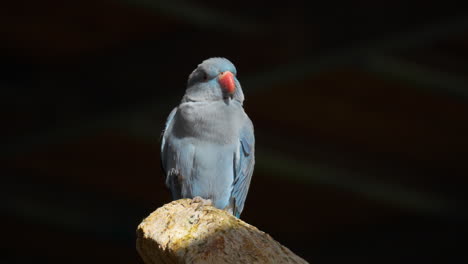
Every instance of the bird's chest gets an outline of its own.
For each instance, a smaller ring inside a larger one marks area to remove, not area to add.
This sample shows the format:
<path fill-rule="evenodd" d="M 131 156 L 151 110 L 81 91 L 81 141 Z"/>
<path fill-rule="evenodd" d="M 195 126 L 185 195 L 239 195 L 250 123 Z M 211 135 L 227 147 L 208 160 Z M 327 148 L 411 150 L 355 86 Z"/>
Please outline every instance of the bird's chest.
<path fill-rule="evenodd" d="M 179 130 L 183 131 L 182 135 L 188 137 L 193 137 L 215 143 L 231 143 L 238 140 L 239 133 L 239 129 L 242 119 L 242 110 L 234 106 L 228 106 L 221 104 L 190 103 L 192 104 L 184 104 L 180 106 L 177 115 L 176 125 Z"/>

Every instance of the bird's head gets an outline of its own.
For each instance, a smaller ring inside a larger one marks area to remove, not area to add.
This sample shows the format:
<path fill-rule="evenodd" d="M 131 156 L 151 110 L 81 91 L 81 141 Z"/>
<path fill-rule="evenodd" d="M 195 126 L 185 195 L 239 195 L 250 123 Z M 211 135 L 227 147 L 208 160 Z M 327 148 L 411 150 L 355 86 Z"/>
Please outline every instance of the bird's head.
<path fill-rule="evenodd" d="M 188 79 L 186 93 L 184 97 L 184 101 L 216 101 L 223 100 L 228 103 L 231 100 L 236 100 L 242 104 L 244 97 L 240 84 L 236 77 L 237 72 L 235 67 L 228 59 L 216 57 L 217 58 L 211 58 L 204 61 L 191 73 Z"/>

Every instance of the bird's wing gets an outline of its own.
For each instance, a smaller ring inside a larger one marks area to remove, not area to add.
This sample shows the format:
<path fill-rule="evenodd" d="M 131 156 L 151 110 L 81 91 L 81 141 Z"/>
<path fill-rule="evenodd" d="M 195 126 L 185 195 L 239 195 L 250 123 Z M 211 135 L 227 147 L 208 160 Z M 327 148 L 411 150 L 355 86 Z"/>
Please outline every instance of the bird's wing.
<path fill-rule="evenodd" d="M 161 150 L 160 154 L 161 160 L 161 166 L 166 177 L 168 176 L 167 167 L 167 152 L 166 154 L 167 147 L 166 142 L 167 144 L 168 130 L 169 126 L 170 128 L 171 122 L 172 122 L 177 111 L 177 107 L 172 110 L 167 119 L 164 129 L 161 134 Z"/>
<path fill-rule="evenodd" d="M 234 204 L 233 212 L 236 217 L 239 217 L 243 209 L 249 187 L 253 171 L 255 160 L 254 155 L 255 149 L 255 141 L 253 127 L 252 122 L 248 119 L 246 123 L 241 131 L 240 138 L 240 145 L 239 149 L 236 154 L 235 166 L 234 171 L 234 180 L 233 185 L 232 196 Z"/>

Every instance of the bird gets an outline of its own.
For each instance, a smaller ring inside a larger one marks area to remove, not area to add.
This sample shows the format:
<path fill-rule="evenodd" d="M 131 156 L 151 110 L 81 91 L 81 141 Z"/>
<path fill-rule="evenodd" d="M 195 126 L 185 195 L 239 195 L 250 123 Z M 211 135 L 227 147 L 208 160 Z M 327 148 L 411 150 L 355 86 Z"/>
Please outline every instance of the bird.
<path fill-rule="evenodd" d="M 253 124 L 243 108 L 244 96 L 241 86 L 237 78 L 237 70 L 233 63 L 226 58 L 218 57 L 213 57 L 205 60 L 189 75 L 185 92 L 179 105 L 170 112 L 164 127 L 161 138 L 161 163 L 165 178 L 165 185 L 171 191 L 173 201 L 183 198 L 199 198 L 210 201 L 214 207 L 227 211 L 238 218 L 243 210 L 253 173 L 255 161 L 255 141 Z"/>

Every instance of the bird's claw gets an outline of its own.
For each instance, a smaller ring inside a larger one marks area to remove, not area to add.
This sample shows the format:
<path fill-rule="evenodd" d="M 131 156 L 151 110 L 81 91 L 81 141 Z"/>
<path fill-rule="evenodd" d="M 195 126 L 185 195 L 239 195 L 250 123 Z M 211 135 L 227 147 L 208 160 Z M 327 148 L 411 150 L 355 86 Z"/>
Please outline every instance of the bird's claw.
<path fill-rule="evenodd" d="M 199 196 L 194 197 L 192 200 L 192 201 L 196 203 L 200 203 L 202 205 L 212 205 L 212 203 L 211 199 L 205 199 Z"/>

